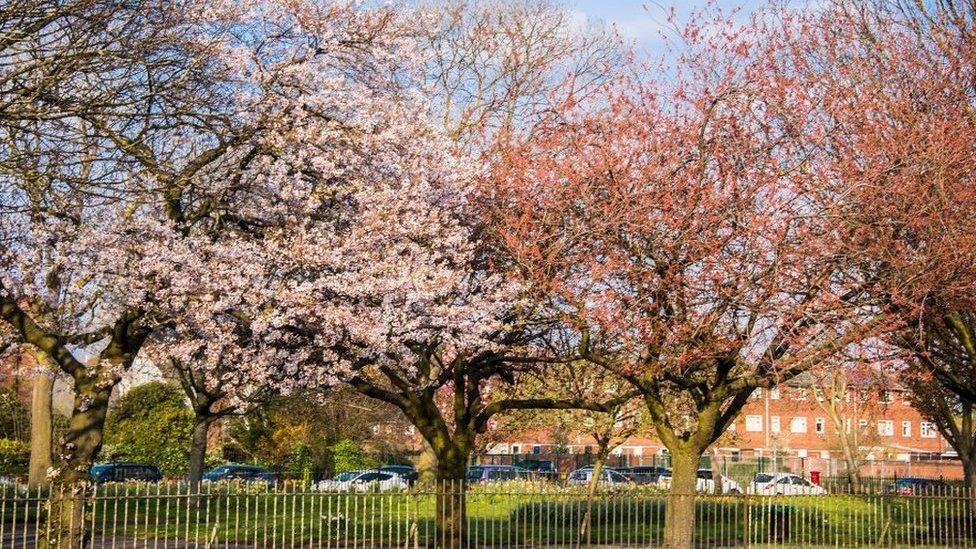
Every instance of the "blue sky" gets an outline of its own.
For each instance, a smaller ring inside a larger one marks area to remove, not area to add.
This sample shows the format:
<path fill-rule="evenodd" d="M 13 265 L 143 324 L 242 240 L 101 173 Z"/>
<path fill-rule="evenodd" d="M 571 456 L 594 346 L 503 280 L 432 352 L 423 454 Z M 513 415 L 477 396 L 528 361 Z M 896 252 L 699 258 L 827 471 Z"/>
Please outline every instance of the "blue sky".
<path fill-rule="evenodd" d="M 684 14 L 707 5 L 705 0 L 686 1 L 648 0 L 566 0 L 566 4 L 583 18 L 600 21 L 613 26 L 626 38 L 634 40 L 643 47 L 652 48 L 660 42 L 660 31 L 666 20 L 666 11 L 668 7 L 675 6 L 680 14 Z M 760 5 L 765 3 L 761 0 L 718 0 L 714 2 L 724 10 L 740 9 L 743 17 Z"/>

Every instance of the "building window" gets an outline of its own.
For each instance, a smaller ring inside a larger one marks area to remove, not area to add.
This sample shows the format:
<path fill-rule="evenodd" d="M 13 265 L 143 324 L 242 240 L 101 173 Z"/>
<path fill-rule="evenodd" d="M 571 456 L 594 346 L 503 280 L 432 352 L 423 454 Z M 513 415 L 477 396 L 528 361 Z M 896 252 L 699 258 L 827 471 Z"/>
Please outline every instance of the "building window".
<path fill-rule="evenodd" d="M 779 416 L 770 416 L 770 431 L 773 433 L 781 433 L 781 422 Z"/>
<path fill-rule="evenodd" d="M 902 421 L 902 437 L 912 437 L 912 426 L 911 421 Z"/>
<path fill-rule="evenodd" d="M 824 434 L 825 430 L 825 418 L 816 418 L 815 423 L 815 430 L 817 434 Z"/>
<path fill-rule="evenodd" d="M 752 392 L 751 397 L 753 399 L 758 399 L 762 397 L 762 388 L 757 388 Z"/>
<path fill-rule="evenodd" d="M 736 427 L 735 422 L 733 422 L 728 426 L 727 430 L 731 432 L 735 432 L 736 431 Z"/>
<path fill-rule="evenodd" d="M 862 419 L 858 421 L 859 430 L 865 430 L 868 426 L 868 421 L 864 419 Z"/>
<path fill-rule="evenodd" d="M 779 387 L 775 387 L 770 390 L 770 398 L 774 400 L 778 400 L 780 399 L 781 391 Z"/>
<path fill-rule="evenodd" d="M 747 432 L 762 432 L 763 428 L 762 421 L 762 416 L 758 415 L 747 415 L 745 419 L 745 427 Z"/>
<path fill-rule="evenodd" d="M 797 457 L 800 458 L 805 458 L 809 455 L 806 449 L 798 449 L 797 452 Z"/>
<path fill-rule="evenodd" d="M 894 430 L 894 422 L 891 420 L 879 420 L 877 423 L 877 430 L 879 435 L 884 436 L 893 436 Z"/>
<path fill-rule="evenodd" d="M 818 388 L 814 388 L 813 390 L 814 394 L 815 397 L 818 402 L 823 402 L 824 400 L 824 396 L 822 391 Z"/>
<path fill-rule="evenodd" d="M 794 393 L 794 400 L 803 401 L 807 399 L 807 388 L 797 388 Z"/>
<path fill-rule="evenodd" d="M 920 436 L 923 438 L 936 438 L 936 430 L 934 424 L 927 422 L 920 422 Z"/>
<path fill-rule="evenodd" d="M 790 428 L 792 433 L 807 433 L 807 417 L 793 417 L 791 421 Z"/>
<path fill-rule="evenodd" d="M 882 390 L 880 396 L 880 402 L 883 404 L 893 404 L 893 396 L 892 392 L 887 390 Z"/>
<path fill-rule="evenodd" d="M 731 461 L 734 462 L 739 462 L 740 460 L 741 454 L 740 450 L 736 449 L 732 449 L 731 452 Z"/>
<path fill-rule="evenodd" d="M 821 450 L 820 455 L 821 459 L 827 460 L 830 459 L 830 452 L 827 450 Z"/>
<path fill-rule="evenodd" d="M 521 453 L 521 447 L 518 445 L 512 445 L 511 448 L 511 453 L 513 454 L 517 454 Z"/>
<path fill-rule="evenodd" d="M 532 450 L 532 454 L 536 455 L 541 454 L 542 449 L 541 445 L 533 445 Z"/>

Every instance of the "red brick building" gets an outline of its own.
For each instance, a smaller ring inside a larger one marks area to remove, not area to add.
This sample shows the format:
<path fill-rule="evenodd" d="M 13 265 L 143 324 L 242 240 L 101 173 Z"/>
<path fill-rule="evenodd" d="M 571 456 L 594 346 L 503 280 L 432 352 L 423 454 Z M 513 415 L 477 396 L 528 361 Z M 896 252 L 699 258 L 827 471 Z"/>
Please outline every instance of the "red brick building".
<path fill-rule="evenodd" d="M 851 388 L 833 402 L 824 399 L 812 377 L 802 376 L 789 383 L 770 390 L 757 390 L 727 433 L 709 450 L 708 455 L 734 461 L 778 457 L 801 465 L 795 468 L 836 473 L 843 467 L 842 437 L 847 437 L 856 459 L 869 463 L 861 468 L 874 475 L 911 474 L 956 477 L 957 462 L 944 460 L 954 458 L 956 454 L 931 423 L 925 420 L 911 405 L 901 389 Z M 523 434 L 493 447 L 490 454 L 549 454 L 557 451 L 548 433 L 534 432 Z M 668 451 L 652 436 L 629 438 L 613 451 L 616 456 L 628 456 L 631 463 L 647 463 Z M 560 452 L 585 453 L 595 451 L 595 441 L 583 434 L 576 434 L 563 441 Z"/>

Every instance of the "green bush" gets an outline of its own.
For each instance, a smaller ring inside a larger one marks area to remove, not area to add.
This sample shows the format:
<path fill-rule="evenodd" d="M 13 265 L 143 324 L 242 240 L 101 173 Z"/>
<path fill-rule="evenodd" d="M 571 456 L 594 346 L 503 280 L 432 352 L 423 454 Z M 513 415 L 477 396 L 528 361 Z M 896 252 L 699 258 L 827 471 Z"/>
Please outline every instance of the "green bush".
<path fill-rule="evenodd" d="M 25 441 L 0 438 L 0 475 L 22 476 L 27 474 L 30 454 L 29 444 Z"/>
<path fill-rule="evenodd" d="M 333 474 L 339 473 L 350 470 L 375 468 L 379 465 L 376 459 L 370 456 L 354 441 L 347 439 L 343 439 L 331 446 L 330 449 L 333 465 Z"/>
<path fill-rule="evenodd" d="M 150 382 L 132 389 L 116 402 L 109 412 L 105 426 L 105 444 L 100 455 L 101 461 L 131 461 L 148 463 L 158 466 L 166 475 L 179 475 L 185 473 L 188 467 L 193 425 L 193 416 L 185 403 L 182 391 L 177 387 L 159 382 Z"/>

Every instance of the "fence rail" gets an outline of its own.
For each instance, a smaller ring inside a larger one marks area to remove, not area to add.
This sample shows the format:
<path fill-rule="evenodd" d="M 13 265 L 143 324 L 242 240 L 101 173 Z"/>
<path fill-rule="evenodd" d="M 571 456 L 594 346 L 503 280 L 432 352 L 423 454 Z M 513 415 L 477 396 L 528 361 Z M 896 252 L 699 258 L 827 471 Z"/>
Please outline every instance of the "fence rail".
<path fill-rule="evenodd" d="M 35 548 L 48 539 L 51 547 L 76 547 L 82 545 L 101 548 L 235 548 L 441 547 L 435 525 L 437 497 L 462 493 L 466 512 L 463 540 L 464 547 L 657 547 L 663 542 L 667 492 L 648 488 L 602 489 L 590 498 L 584 487 L 531 483 L 446 487 L 382 493 L 377 491 L 333 493 L 314 491 L 309 486 L 214 483 L 194 492 L 182 483 L 104 485 L 84 492 L 62 491 L 47 493 L 8 486 L 0 490 L 0 548 Z M 880 493 L 809 496 L 701 495 L 696 496 L 694 538 L 698 547 L 791 546 L 976 547 L 973 499 L 959 489 L 946 490 L 942 493 L 910 496 Z M 76 503 L 84 513 L 66 515 L 67 523 L 57 522 L 58 510 Z M 60 535 L 67 530 L 79 533 L 78 538 Z"/>

